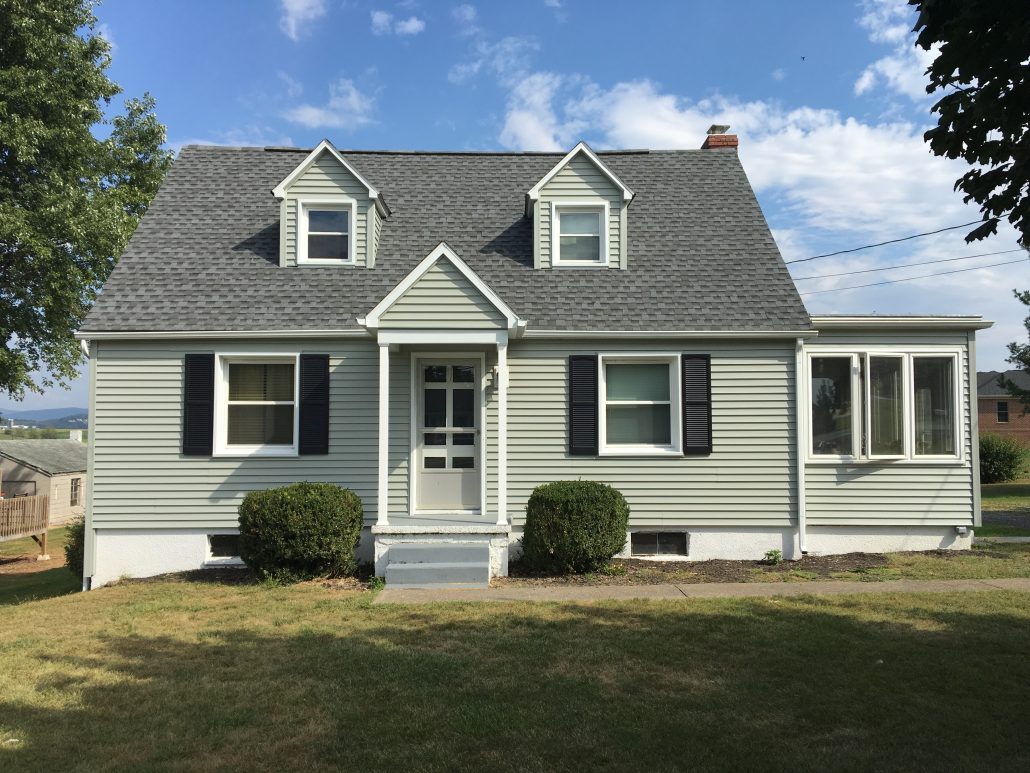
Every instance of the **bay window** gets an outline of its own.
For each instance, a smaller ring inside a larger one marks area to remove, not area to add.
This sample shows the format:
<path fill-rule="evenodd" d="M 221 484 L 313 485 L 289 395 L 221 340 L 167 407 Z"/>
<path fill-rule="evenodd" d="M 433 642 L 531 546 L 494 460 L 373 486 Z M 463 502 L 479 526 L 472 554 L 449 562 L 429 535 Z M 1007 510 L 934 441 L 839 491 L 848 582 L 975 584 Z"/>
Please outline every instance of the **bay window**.
<path fill-rule="evenodd" d="M 600 416 L 602 453 L 681 453 L 680 430 L 680 401 L 678 375 L 678 358 L 674 356 L 652 357 L 630 357 L 602 356 L 601 361 Z"/>
<path fill-rule="evenodd" d="M 880 460 L 959 459 L 959 385 L 959 353 L 827 352 L 809 355 L 809 454 L 812 459 Z"/>

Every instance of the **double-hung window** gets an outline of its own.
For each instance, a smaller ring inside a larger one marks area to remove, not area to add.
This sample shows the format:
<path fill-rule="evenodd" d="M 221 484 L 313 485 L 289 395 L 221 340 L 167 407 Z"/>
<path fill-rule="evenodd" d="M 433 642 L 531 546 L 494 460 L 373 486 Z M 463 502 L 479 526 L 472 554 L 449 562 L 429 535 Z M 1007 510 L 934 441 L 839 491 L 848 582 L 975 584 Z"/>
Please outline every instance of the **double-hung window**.
<path fill-rule="evenodd" d="M 608 208 L 606 204 L 553 204 L 553 215 L 552 261 L 554 265 L 604 266 L 608 262 L 607 247 L 607 232 Z"/>
<path fill-rule="evenodd" d="M 959 459 L 959 407 L 958 394 L 959 358 L 957 353 L 944 352 L 938 353 L 855 352 L 814 354 L 809 357 L 810 431 L 809 455 L 813 458 L 864 459 Z"/>
<path fill-rule="evenodd" d="M 996 412 L 998 423 L 1009 423 L 1009 408 L 1008 401 L 997 401 Z"/>
<path fill-rule="evenodd" d="M 601 380 L 599 392 L 601 400 L 600 423 L 601 453 L 618 454 L 682 454 L 681 431 L 681 410 L 678 371 L 679 356 L 624 357 L 604 355 L 600 358 Z"/>
<path fill-rule="evenodd" d="M 349 202 L 317 202 L 300 200 L 299 204 L 298 223 L 297 260 L 299 264 L 329 265 L 350 264 L 355 263 L 354 214 L 353 204 Z"/>
<path fill-rule="evenodd" d="M 220 356 L 220 378 L 216 380 L 216 452 L 223 454 L 254 454 L 293 455 L 297 453 L 297 362 L 295 356 L 277 357 L 251 357 L 245 356 Z"/>

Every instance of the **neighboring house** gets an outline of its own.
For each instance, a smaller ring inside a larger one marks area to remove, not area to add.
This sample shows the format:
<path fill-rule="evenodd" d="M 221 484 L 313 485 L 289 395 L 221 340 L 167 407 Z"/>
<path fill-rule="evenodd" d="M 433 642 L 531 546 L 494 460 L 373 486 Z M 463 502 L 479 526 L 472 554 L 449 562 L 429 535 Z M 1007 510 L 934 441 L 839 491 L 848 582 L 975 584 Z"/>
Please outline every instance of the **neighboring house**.
<path fill-rule="evenodd" d="M 999 383 L 999 376 L 1012 382 L 1022 389 L 1030 390 L 1030 376 L 1021 370 L 1009 370 L 1004 372 L 990 371 L 977 373 L 978 416 L 980 432 L 989 432 L 1014 438 L 1025 444 L 1030 446 L 1030 412 L 1026 412 L 1021 402 L 1010 395 Z"/>
<path fill-rule="evenodd" d="M 246 492 L 303 480 L 329 481 L 352 488 L 364 501 L 366 526 L 358 549 L 392 585 L 440 580 L 478 582 L 505 572 L 523 528 L 527 499 L 536 485 L 559 479 L 594 479 L 621 489 L 632 508 L 625 554 L 674 559 L 758 558 L 772 548 L 789 558 L 811 553 L 968 547 L 979 518 L 975 433 L 974 334 L 988 325 L 978 317 L 810 317 L 791 280 L 737 156 L 735 136 L 715 135 L 699 151 L 592 151 L 582 143 L 567 153 L 339 152 L 325 140 L 314 149 L 185 147 L 79 333 L 90 348 L 91 499 L 85 573 L 92 587 L 124 575 L 145 575 L 234 561 L 238 506 Z"/>
<path fill-rule="evenodd" d="M 87 446 L 75 440 L 22 439 L 0 441 L 0 491 L 5 498 L 24 496 L 50 495 L 50 525 L 61 525 L 85 513 L 85 505 L 89 482 L 87 471 Z"/>

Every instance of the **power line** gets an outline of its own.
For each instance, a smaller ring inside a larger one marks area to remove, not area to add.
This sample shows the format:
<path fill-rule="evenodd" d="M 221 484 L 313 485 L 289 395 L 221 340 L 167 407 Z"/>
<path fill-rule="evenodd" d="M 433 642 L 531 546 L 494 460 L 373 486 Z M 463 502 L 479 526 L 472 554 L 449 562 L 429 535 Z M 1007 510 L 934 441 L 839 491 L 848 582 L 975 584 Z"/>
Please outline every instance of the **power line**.
<path fill-rule="evenodd" d="M 868 273 L 911 267 L 965 260 L 1017 252 L 1023 252 L 1021 248 L 978 254 L 951 258 L 900 264 L 854 271 L 802 277 L 795 277 L 793 281 L 802 281 L 845 276 Z"/>
<path fill-rule="evenodd" d="M 814 256 L 790 261 L 785 261 L 787 265 L 795 263 L 805 262 L 818 259 L 856 252 L 867 249 L 898 243 L 965 227 L 975 224 L 986 222 L 982 220 L 975 220 L 967 223 L 952 226 L 932 231 L 920 233 L 886 241 Z"/>
<path fill-rule="evenodd" d="M 955 270 L 893 280 L 887 280 L 879 282 L 815 291 L 800 293 L 804 296 L 815 294 L 819 294 L 884 285 L 940 276 L 962 272 L 973 271 L 1025 262 L 1024 258 L 1019 260 L 1009 261 L 975 267 L 959 269 Z"/>

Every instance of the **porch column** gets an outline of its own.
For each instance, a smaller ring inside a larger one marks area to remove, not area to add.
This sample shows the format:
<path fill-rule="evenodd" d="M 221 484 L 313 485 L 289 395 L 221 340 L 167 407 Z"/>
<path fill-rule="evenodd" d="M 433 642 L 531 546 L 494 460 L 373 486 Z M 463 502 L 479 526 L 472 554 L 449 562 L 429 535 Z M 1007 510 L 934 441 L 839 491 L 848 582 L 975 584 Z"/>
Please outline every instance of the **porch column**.
<path fill-rule="evenodd" d="M 497 525 L 508 525 L 507 496 L 507 477 L 508 435 L 507 431 L 508 381 L 507 342 L 498 343 L 498 490 Z"/>
<path fill-rule="evenodd" d="M 377 525 L 384 526 L 388 525 L 388 490 L 389 454 L 389 345 L 385 343 L 379 343 L 379 390 L 378 461 Z"/>

